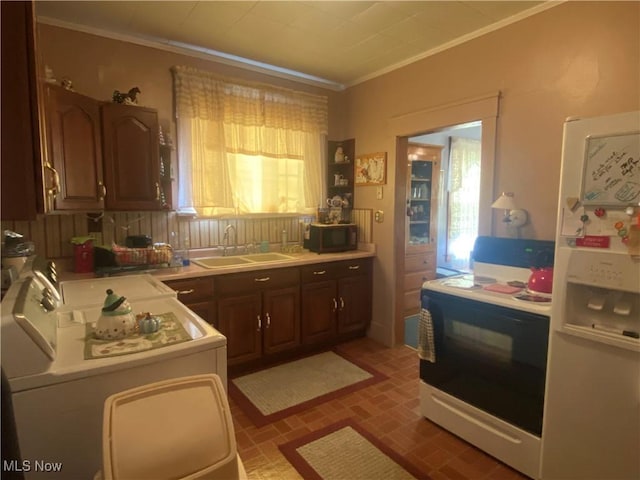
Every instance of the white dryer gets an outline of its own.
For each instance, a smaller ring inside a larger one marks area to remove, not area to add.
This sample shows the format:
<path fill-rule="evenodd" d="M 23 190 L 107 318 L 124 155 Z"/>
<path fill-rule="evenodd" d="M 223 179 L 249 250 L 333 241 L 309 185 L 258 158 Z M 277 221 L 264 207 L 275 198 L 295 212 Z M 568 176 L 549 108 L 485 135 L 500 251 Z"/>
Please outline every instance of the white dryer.
<path fill-rule="evenodd" d="M 71 305 L 62 304 L 36 276 L 24 278 L 13 284 L 2 301 L 1 334 L 1 351 L 2 367 L 9 381 L 22 462 L 7 463 L 8 468 L 23 472 L 26 478 L 36 478 L 46 470 L 47 478 L 91 478 L 101 467 L 102 416 L 105 399 L 115 393 L 154 382 L 192 375 L 212 373 L 219 375 L 226 387 L 227 376 L 226 338 L 166 291 L 150 296 L 145 293 L 163 288 L 145 278 L 122 277 L 94 281 L 84 284 L 71 284 L 64 296 L 70 295 Z M 142 340 L 133 345 L 110 345 L 103 349 L 93 341 L 92 324 L 99 318 L 107 280 L 113 282 L 113 289 L 125 295 L 127 289 L 134 293 L 127 298 L 134 311 L 164 314 L 181 333 L 181 338 L 164 339 L 149 348 Z M 88 291 L 90 300 L 83 296 Z"/>

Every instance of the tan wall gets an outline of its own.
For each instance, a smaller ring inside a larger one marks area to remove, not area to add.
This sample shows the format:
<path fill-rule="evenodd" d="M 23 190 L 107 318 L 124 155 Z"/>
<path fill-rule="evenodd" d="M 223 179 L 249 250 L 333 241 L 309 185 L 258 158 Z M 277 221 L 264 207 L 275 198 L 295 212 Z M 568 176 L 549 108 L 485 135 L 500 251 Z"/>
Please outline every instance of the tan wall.
<path fill-rule="evenodd" d="M 395 274 L 393 246 L 383 241 L 394 236 L 394 220 L 401 224 L 405 219 L 393 217 L 394 196 L 395 139 L 390 120 L 398 115 L 424 110 L 497 91 L 502 93 L 497 128 L 496 160 L 493 199 L 502 190 L 515 192 L 518 205 L 530 213 L 530 223 L 521 230 L 522 237 L 554 240 L 560 165 L 563 120 L 569 116 L 593 116 L 640 109 L 640 2 L 575 2 L 571 1 L 461 45 L 348 89 L 347 105 L 349 113 L 347 135 L 356 138 L 357 153 L 387 151 L 389 159 L 389 180 L 383 200 L 375 200 L 375 188 L 365 187 L 356 190 L 356 207 L 385 210 L 385 223 L 374 224 L 373 241 L 379 242 L 375 276 L 373 337 L 383 340 L 392 337 L 395 298 L 393 288 Z M 494 234 L 508 236 L 503 226 L 495 221 Z"/>

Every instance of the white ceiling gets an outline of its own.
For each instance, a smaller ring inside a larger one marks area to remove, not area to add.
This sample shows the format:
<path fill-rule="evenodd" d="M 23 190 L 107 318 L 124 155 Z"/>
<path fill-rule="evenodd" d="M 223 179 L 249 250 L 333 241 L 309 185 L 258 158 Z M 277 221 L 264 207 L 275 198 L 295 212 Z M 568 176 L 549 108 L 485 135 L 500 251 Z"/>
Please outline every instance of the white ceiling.
<path fill-rule="evenodd" d="M 506 25 L 560 3 L 545 1 L 211 1 L 38 1 L 36 5 L 36 14 L 40 22 L 202 56 L 214 56 L 216 60 L 234 64 L 240 63 L 250 68 L 300 80 L 338 90 L 356 84 Z"/>

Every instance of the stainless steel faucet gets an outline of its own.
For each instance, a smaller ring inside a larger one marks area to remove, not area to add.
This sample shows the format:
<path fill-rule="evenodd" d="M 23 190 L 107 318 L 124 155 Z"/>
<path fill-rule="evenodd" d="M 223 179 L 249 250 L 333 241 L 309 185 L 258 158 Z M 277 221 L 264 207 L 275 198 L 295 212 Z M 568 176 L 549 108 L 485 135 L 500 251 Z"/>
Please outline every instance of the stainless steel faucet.
<path fill-rule="evenodd" d="M 233 232 L 234 240 L 233 249 L 233 253 L 237 253 L 237 232 L 235 226 L 230 224 L 225 227 L 223 238 L 224 247 L 223 250 L 223 256 L 227 256 L 227 248 L 229 245 L 229 238 L 231 229 Z"/>

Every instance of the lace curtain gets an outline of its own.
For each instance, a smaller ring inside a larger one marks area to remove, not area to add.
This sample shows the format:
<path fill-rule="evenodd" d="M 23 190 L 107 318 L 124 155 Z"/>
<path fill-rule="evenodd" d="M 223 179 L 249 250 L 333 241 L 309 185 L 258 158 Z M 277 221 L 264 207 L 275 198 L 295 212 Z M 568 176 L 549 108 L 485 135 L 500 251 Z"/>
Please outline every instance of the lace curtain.
<path fill-rule="evenodd" d="M 314 211 L 321 199 L 328 117 L 327 98 L 268 85 L 239 82 L 187 67 L 173 67 L 176 111 L 178 127 L 178 205 L 181 210 L 195 210 L 200 216 L 211 216 L 228 213 L 292 212 Z"/>
<path fill-rule="evenodd" d="M 481 141 L 465 138 L 451 137 L 450 150 L 449 191 L 449 203 L 447 241 L 448 264 L 454 269 L 467 270 L 469 266 L 470 253 L 478 233 L 481 160 Z"/>

